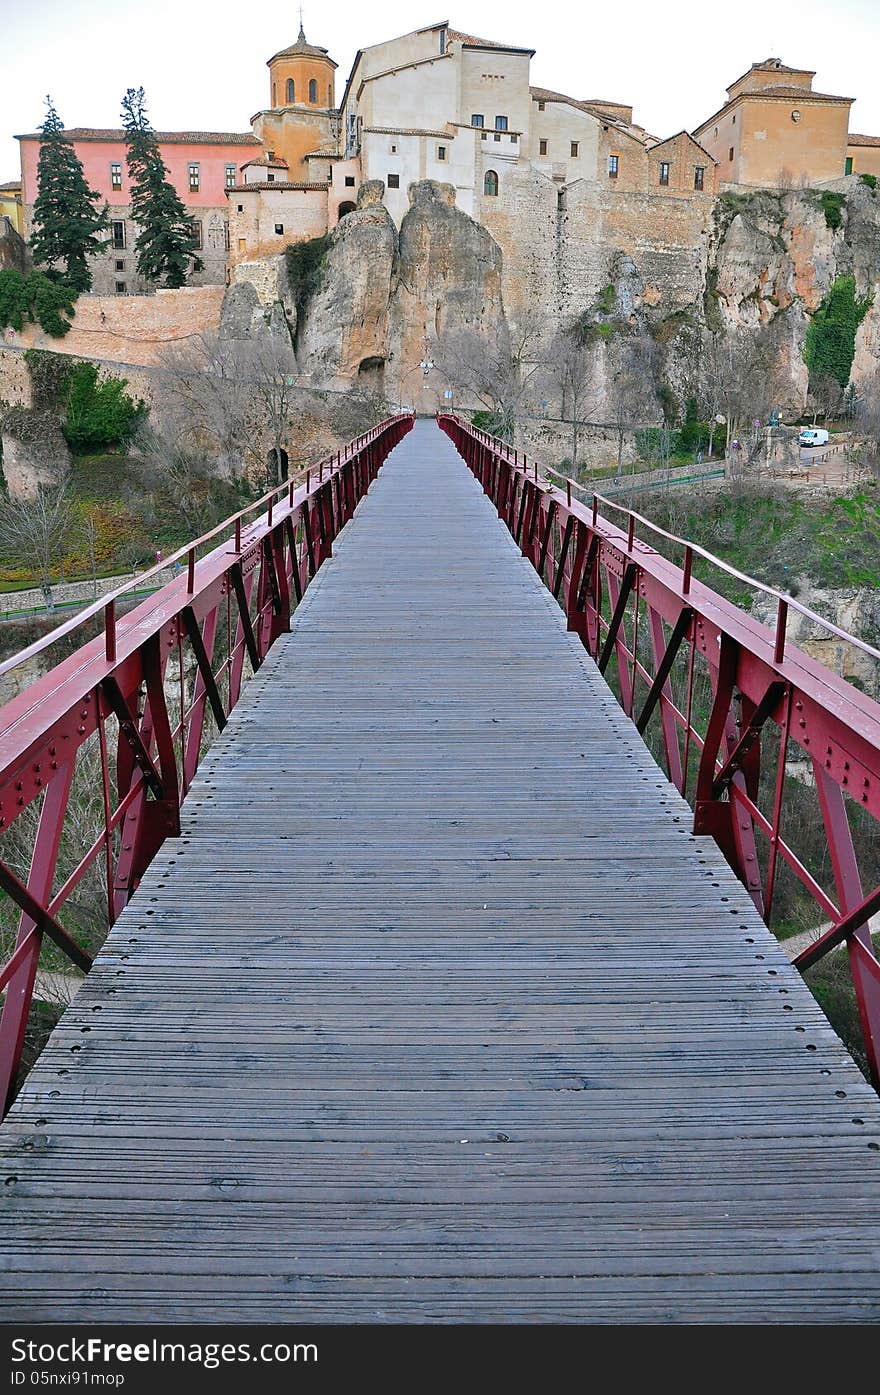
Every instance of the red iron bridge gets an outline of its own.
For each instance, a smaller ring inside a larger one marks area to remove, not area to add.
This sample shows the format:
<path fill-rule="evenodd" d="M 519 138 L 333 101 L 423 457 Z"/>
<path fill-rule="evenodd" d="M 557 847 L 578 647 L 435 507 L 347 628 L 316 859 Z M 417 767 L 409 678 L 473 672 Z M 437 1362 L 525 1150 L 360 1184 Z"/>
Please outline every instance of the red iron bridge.
<path fill-rule="evenodd" d="M 869 1074 L 880 1080 L 880 970 L 867 926 L 880 898 L 866 871 L 880 813 L 880 705 L 787 641 L 788 596 L 769 628 L 701 582 L 709 556 L 600 497 L 583 504 L 517 452 L 450 415 L 422 422 L 400 415 L 181 551 L 173 579 L 130 611 L 118 592 L 1 667 L 39 661 L 44 672 L 0 710 L 0 876 L 9 938 L 1 977 L 0 1090 L 11 1105 L 0 1133 L 0 1320 L 54 1322 L 859 1322 L 880 1318 L 880 1103 L 798 973 L 830 952 L 851 972 Z M 40 975 L 88 972 L 22 1086 L 21 1051 Z M 792 879 L 826 928 L 793 965 L 772 934 L 774 899 Z M 785 823 L 793 789 L 822 833 L 823 867 L 812 865 Z"/>

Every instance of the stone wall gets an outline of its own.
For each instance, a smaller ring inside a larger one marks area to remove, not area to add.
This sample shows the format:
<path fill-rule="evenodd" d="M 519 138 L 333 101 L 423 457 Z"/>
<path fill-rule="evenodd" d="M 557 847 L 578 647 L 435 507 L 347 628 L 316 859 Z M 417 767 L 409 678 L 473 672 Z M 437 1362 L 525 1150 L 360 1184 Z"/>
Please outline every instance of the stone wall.
<path fill-rule="evenodd" d="M 37 325 L 27 324 L 20 333 L 6 331 L 6 345 L 18 348 L 36 347 L 119 365 L 148 365 L 156 361 L 164 346 L 172 342 L 180 343 L 217 329 L 225 288 L 220 285 L 158 291 L 148 296 L 115 296 L 83 295 L 77 301 L 71 329 L 62 339 L 51 338 Z M 0 379 L 0 398 L 4 397 L 4 379 Z"/>

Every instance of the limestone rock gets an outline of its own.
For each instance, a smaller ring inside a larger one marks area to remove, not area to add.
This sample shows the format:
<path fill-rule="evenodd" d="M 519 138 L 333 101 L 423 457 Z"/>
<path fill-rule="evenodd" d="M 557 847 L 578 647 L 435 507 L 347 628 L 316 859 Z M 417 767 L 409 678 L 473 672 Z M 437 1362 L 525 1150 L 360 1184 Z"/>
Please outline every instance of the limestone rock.
<path fill-rule="evenodd" d="M 301 318 L 297 342 L 298 356 L 305 382 L 330 388 L 343 388 L 357 382 L 362 364 L 375 378 L 388 358 L 389 305 L 393 290 L 397 255 L 397 235 L 394 223 L 380 199 L 385 186 L 375 180 L 361 187 L 358 206 L 341 220 L 330 234 L 317 290 L 310 295 Z"/>
<path fill-rule="evenodd" d="M 18 500 L 35 498 L 41 488 L 54 488 L 63 483 L 70 471 L 71 455 L 62 433 L 59 419 L 55 411 L 13 408 L 3 419 L 0 435 L 2 442 L 2 468 L 7 490 L 11 498 Z"/>

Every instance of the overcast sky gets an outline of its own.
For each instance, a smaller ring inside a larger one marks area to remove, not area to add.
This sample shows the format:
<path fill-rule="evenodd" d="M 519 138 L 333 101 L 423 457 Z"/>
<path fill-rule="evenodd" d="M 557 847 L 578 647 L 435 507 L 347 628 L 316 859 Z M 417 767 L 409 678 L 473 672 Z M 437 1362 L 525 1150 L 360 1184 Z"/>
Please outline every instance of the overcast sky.
<path fill-rule="evenodd" d="M 850 129 L 880 135 L 880 2 L 874 0 L 744 0 L 714 8 L 703 0 L 645 0 L 587 5 L 558 0 L 526 4 L 517 0 L 459 0 L 455 10 L 389 0 L 368 5 L 359 0 L 320 4 L 305 4 L 304 17 L 308 40 L 326 46 L 339 65 L 337 94 L 339 98 L 357 48 L 448 18 L 452 28 L 536 49 L 531 81 L 581 98 L 596 97 L 635 104 L 635 119 L 658 137 L 693 128 L 722 104 L 725 88 L 755 61 L 774 55 L 789 65 L 816 69 L 816 90 L 856 97 Z M 44 94 L 50 91 L 66 126 L 118 126 L 120 98 L 127 86 L 145 86 L 153 125 L 159 129 L 247 130 L 250 116 L 268 101 L 266 59 L 297 38 L 298 8 L 285 1 L 193 0 L 0 0 L 0 182 L 19 174 L 16 133 L 33 130 L 42 119 Z"/>

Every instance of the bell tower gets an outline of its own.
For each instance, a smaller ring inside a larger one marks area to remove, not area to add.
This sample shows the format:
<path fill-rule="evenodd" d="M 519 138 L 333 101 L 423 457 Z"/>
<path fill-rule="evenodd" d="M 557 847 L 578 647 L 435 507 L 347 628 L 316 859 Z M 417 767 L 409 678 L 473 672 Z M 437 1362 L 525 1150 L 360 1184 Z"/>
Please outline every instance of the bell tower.
<path fill-rule="evenodd" d="M 317 108 L 324 111 L 335 108 L 335 71 L 338 65 L 330 58 L 325 48 L 307 42 L 300 14 L 300 30 L 295 44 L 275 54 L 268 62 L 270 77 L 270 109 L 275 110 L 293 106 Z"/>

